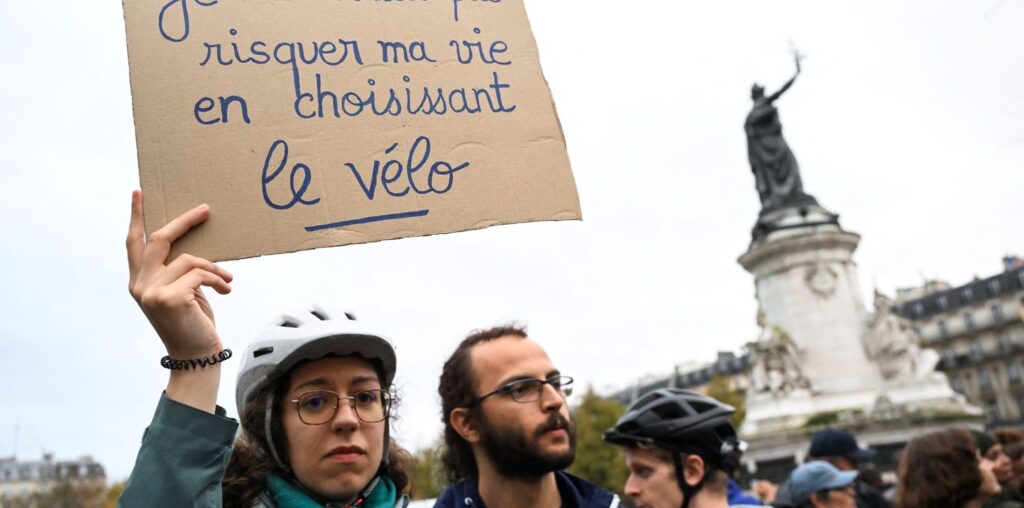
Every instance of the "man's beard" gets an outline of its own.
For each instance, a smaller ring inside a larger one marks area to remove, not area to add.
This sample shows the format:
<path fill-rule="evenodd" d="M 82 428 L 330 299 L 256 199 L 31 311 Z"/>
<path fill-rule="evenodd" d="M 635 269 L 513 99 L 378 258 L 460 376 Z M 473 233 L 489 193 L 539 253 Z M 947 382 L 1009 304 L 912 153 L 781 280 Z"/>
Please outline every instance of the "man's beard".
<path fill-rule="evenodd" d="M 552 412 L 549 419 L 531 434 L 532 439 L 526 439 L 522 428 L 501 428 L 492 424 L 481 411 L 480 418 L 480 443 L 496 469 L 503 477 L 524 478 L 534 478 L 569 467 L 575 459 L 576 439 L 576 428 L 574 423 L 559 412 Z M 569 441 L 568 449 L 562 452 L 546 452 L 540 449 L 539 441 L 544 433 L 559 428 L 564 429 L 568 435 Z"/>

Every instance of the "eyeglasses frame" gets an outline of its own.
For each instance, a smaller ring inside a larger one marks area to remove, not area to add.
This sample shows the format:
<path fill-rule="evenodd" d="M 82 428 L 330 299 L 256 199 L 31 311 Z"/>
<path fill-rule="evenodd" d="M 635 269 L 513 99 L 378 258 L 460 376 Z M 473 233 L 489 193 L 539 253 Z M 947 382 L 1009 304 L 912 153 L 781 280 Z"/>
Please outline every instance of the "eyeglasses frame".
<path fill-rule="evenodd" d="M 467 407 L 472 408 L 479 405 L 485 400 L 493 395 L 502 394 L 509 394 L 511 399 L 515 402 L 525 404 L 531 403 L 541 399 L 544 387 L 544 385 L 551 385 L 564 399 L 571 395 L 572 390 L 570 389 L 569 393 L 565 393 L 564 389 L 559 387 L 554 387 L 554 382 L 567 380 L 569 381 L 560 383 L 560 387 L 571 386 L 574 379 L 570 376 L 557 375 L 544 380 L 536 378 L 527 378 L 515 380 L 505 384 L 493 391 L 477 398 Z M 526 401 L 519 401 L 511 397 L 511 393 L 515 386 L 527 382 L 541 382 L 537 399 Z"/>
<path fill-rule="evenodd" d="M 390 416 L 390 411 L 394 402 L 394 396 L 389 390 L 381 389 L 372 389 L 370 390 L 361 390 L 353 395 L 343 397 L 336 392 L 329 390 L 311 390 L 298 394 L 294 400 L 287 401 L 294 404 L 300 421 L 306 425 L 315 426 L 324 425 L 328 424 L 337 417 L 337 413 L 341 405 L 342 400 L 346 401 L 359 421 L 366 423 L 379 423 L 387 420 Z M 310 423 L 305 421 L 302 416 L 299 402 L 303 396 L 314 393 L 328 393 L 337 397 L 331 417 L 322 423 Z M 383 417 L 379 420 L 369 421 L 363 418 L 356 407 L 356 397 L 361 393 L 374 392 L 379 393 L 383 410 Z"/>

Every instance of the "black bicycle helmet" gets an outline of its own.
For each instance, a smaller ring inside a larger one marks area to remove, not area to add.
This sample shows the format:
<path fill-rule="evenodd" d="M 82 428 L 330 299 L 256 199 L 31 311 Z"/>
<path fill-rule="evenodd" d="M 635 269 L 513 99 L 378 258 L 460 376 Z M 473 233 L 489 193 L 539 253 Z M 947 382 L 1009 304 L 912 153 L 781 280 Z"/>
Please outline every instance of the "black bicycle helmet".
<path fill-rule="evenodd" d="M 700 490 L 716 468 L 731 473 L 738 465 L 745 445 L 738 439 L 731 421 L 734 408 L 709 397 L 682 389 L 664 388 L 647 393 L 632 403 L 613 428 L 605 430 L 604 441 L 623 446 L 639 445 L 644 446 L 656 446 L 670 452 L 673 458 L 677 481 L 684 495 L 683 508 L 687 506 L 694 495 Z M 682 454 L 696 454 L 705 461 L 705 474 L 696 486 L 689 486 L 683 478 Z"/>

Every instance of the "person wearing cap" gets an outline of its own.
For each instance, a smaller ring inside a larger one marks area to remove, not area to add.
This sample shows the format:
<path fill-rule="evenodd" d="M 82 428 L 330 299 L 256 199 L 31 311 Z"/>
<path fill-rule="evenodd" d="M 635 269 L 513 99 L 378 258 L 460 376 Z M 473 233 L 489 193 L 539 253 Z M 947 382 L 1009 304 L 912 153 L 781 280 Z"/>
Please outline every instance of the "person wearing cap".
<path fill-rule="evenodd" d="M 858 475 L 857 471 L 842 471 L 830 463 L 823 461 L 811 461 L 803 464 L 794 470 L 790 475 L 785 484 L 792 505 L 801 508 L 852 508 L 856 506 L 855 502 L 854 483 Z"/>
<path fill-rule="evenodd" d="M 896 505 L 902 508 L 981 508 L 985 500 L 1001 491 L 992 469 L 993 463 L 980 455 L 977 442 L 969 431 L 955 428 L 921 435 L 908 442 L 901 456 L 897 471 L 899 480 L 896 493 Z"/>
<path fill-rule="evenodd" d="M 731 421 L 733 408 L 712 398 L 682 389 L 664 388 L 647 393 L 632 403 L 613 427 L 603 434 L 606 442 L 624 447 L 630 474 L 623 491 L 641 508 L 726 508 L 729 504 L 727 494 L 729 479 L 727 473 L 738 467 L 744 445 L 737 437 Z"/>
<path fill-rule="evenodd" d="M 239 424 L 228 418 L 216 403 L 222 362 L 231 358 L 216 329 L 212 309 L 201 290 L 204 286 L 225 295 L 231 291 L 232 275 L 214 263 L 185 253 L 169 261 L 172 244 L 189 230 L 205 221 L 210 213 L 206 205 L 191 209 L 146 238 L 143 229 L 140 192 L 133 193 L 131 224 L 127 241 L 130 292 L 163 342 L 168 354 L 160 363 L 170 371 L 169 382 L 143 439 L 134 468 L 117 505 L 125 507 L 221 507 L 267 508 L 316 507 L 404 508 L 409 502 L 404 492 L 412 475 L 412 458 L 391 440 L 389 430 L 393 397 L 389 391 L 397 368 L 394 349 L 383 336 L 346 313 L 314 306 L 282 315 L 243 353 L 237 382 L 236 399 L 242 430 L 235 439 Z"/>
<path fill-rule="evenodd" d="M 521 326 L 507 325 L 474 332 L 462 340 L 443 367 L 438 389 L 442 407 L 445 448 L 442 460 L 452 484 L 437 498 L 435 508 L 559 508 L 616 508 L 620 502 L 617 495 L 563 471 L 575 461 L 576 428 L 569 411 L 567 399 L 572 393 L 572 379 L 559 371 L 542 347 L 528 336 Z"/>
<path fill-rule="evenodd" d="M 843 429 L 835 428 L 827 428 L 815 433 L 812 437 L 808 454 L 808 459 L 825 461 L 831 464 L 841 471 L 857 471 L 858 467 L 873 460 L 876 452 L 869 448 L 861 448 L 852 434 Z M 854 485 L 857 508 L 892 508 L 891 503 L 876 489 L 863 481 L 857 480 Z"/>

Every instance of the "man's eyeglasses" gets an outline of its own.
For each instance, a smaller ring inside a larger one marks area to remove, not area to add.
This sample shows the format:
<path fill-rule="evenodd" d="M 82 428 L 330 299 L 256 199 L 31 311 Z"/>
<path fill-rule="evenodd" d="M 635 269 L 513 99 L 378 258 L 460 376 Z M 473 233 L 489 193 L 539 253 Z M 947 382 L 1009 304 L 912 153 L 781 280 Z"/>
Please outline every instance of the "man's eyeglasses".
<path fill-rule="evenodd" d="M 392 402 L 390 393 L 383 390 L 366 390 L 347 397 L 341 397 L 337 393 L 329 391 L 313 391 L 300 394 L 298 398 L 290 401 L 296 405 L 300 420 L 307 425 L 321 425 L 326 424 L 333 420 L 337 413 L 341 400 L 345 400 L 353 410 L 358 419 L 366 423 L 375 423 L 387 419 Z"/>
<path fill-rule="evenodd" d="M 573 378 L 566 376 L 555 376 L 544 380 L 534 378 L 522 379 L 508 383 L 491 392 L 476 399 L 469 407 L 473 407 L 480 404 L 487 398 L 497 394 L 508 395 L 514 402 L 525 403 L 536 402 L 541 398 L 545 385 L 550 385 L 565 398 L 572 394 L 572 388 Z"/>

